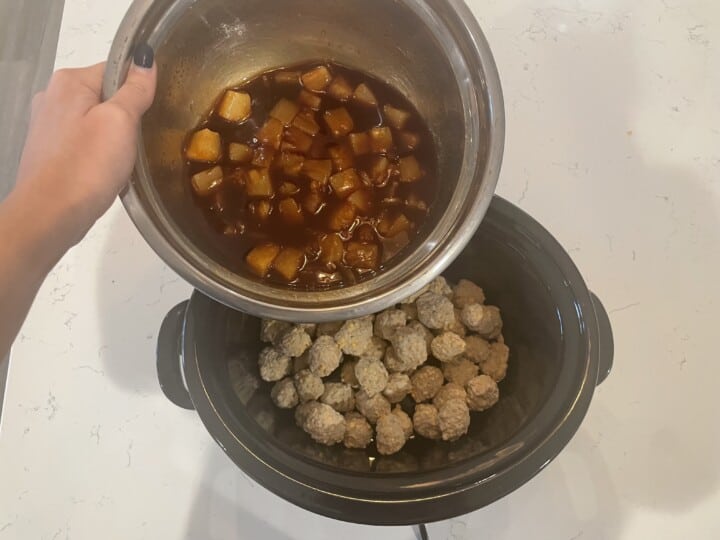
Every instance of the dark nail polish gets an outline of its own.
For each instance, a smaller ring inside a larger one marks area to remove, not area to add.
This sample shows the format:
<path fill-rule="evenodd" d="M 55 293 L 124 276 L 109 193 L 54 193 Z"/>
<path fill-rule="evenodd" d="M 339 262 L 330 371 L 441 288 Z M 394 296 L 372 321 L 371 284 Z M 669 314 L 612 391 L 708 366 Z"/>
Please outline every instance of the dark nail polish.
<path fill-rule="evenodd" d="M 134 57 L 134 61 L 135 65 L 145 68 L 152 68 L 154 61 L 154 52 L 153 48 L 146 43 L 142 43 L 137 46 L 135 50 Z"/>

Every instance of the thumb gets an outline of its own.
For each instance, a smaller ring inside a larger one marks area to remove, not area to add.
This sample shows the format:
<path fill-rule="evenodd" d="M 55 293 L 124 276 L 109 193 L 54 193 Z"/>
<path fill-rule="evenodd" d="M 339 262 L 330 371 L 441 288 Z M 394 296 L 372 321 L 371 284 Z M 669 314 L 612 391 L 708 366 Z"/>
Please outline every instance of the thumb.
<path fill-rule="evenodd" d="M 139 119 L 151 106 L 155 95 L 157 80 L 157 70 L 154 60 L 154 51 L 148 44 L 142 44 L 137 47 L 132 64 L 129 70 L 127 78 L 124 84 L 108 102 L 123 109 L 134 118 Z"/>

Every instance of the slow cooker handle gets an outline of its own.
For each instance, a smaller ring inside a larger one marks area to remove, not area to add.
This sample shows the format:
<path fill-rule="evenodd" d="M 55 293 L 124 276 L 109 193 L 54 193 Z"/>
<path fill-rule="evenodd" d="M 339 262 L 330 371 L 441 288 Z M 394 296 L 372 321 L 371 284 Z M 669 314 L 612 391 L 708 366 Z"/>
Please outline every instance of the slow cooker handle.
<path fill-rule="evenodd" d="M 186 311 L 189 301 L 184 301 L 170 310 L 163 321 L 159 333 L 157 347 L 157 370 L 160 387 L 167 398 L 176 405 L 184 409 L 193 410 L 194 406 L 185 384 L 182 373 L 182 338 Z"/>
<path fill-rule="evenodd" d="M 613 366 L 614 348 L 614 342 L 612 329 L 608 314 L 602 303 L 596 295 L 591 292 L 591 298 L 598 322 L 598 327 L 599 369 L 597 383 L 598 386 L 607 378 Z"/>

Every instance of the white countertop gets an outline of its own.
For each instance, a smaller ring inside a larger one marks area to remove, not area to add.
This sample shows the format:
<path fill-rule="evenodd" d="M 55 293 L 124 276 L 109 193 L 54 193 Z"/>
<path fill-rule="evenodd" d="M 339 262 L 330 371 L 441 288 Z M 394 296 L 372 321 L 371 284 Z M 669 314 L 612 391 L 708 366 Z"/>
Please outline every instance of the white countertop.
<path fill-rule="evenodd" d="M 720 366 L 716 344 L 720 287 L 720 8 L 716 0 L 480 0 L 470 2 L 491 44 L 502 76 L 507 106 L 507 146 L 499 193 L 529 211 L 569 250 L 589 284 L 610 311 L 616 342 L 614 371 L 597 392 L 585 422 L 563 453 L 532 481 L 495 504 L 461 518 L 430 526 L 431 538 L 568 540 L 720 538 L 720 400 L 717 396 Z M 344 524 L 309 514 L 275 497 L 242 474 L 213 442 L 195 413 L 178 409 L 160 393 L 155 372 L 155 348 L 158 326 L 168 309 L 188 296 L 191 289 L 159 261 L 117 204 L 80 245 L 65 257 L 44 285 L 13 352 L 0 434 L 0 539 L 195 539 L 260 538 L 271 540 L 326 538 L 409 540 L 415 537 L 409 528 L 371 528 Z M 103 58 L 129 1 L 67 0 L 57 59 L 58 67 L 85 65 Z"/>

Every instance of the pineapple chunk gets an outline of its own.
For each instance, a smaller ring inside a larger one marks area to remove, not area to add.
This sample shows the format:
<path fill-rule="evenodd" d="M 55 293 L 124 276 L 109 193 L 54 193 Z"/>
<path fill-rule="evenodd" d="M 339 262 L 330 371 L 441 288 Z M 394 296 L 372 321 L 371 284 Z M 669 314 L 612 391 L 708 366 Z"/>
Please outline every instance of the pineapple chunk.
<path fill-rule="evenodd" d="M 302 169 L 305 158 L 300 155 L 287 152 L 282 152 L 280 156 L 280 166 L 282 170 L 286 175 L 295 177 L 299 175 Z"/>
<path fill-rule="evenodd" d="M 386 184 L 389 178 L 390 168 L 390 160 L 385 156 L 377 156 L 372 161 L 369 171 L 368 171 L 372 180 L 373 184 L 382 186 Z"/>
<path fill-rule="evenodd" d="M 325 204 L 325 200 L 324 196 L 320 193 L 316 191 L 312 191 L 304 197 L 302 205 L 303 209 L 309 214 L 316 215 L 323 208 Z"/>
<path fill-rule="evenodd" d="M 411 223 L 404 214 L 400 214 L 393 219 L 386 216 L 386 217 L 381 220 L 378 225 L 378 232 L 384 236 L 389 238 L 401 233 L 409 231 L 411 227 Z"/>
<path fill-rule="evenodd" d="M 275 118 L 269 118 L 257 133 L 257 137 L 260 142 L 264 144 L 269 145 L 275 149 L 279 149 L 283 132 L 283 123 Z"/>
<path fill-rule="evenodd" d="M 282 249 L 275 259 L 273 263 L 274 270 L 287 281 L 291 282 L 295 280 L 299 272 L 305 264 L 305 254 L 300 250 L 292 247 L 289 247 Z"/>
<path fill-rule="evenodd" d="M 333 163 L 334 171 L 339 172 L 354 167 L 354 158 L 353 153 L 349 146 L 345 144 L 341 144 L 337 145 L 334 145 L 328 148 L 328 152 Z"/>
<path fill-rule="evenodd" d="M 394 128 L 399 130 L 403 129 L 405 125 L 411 116 L 409 112 L 402 110 L 386 104 L 383 109 L 385 117 L 388 123 Z"/>
<path fill-rule="evenodd" d="M 307 153 L 312 146 L 313 141 L 312 137 L 297 127 L 293 126 L 286 130 L 285 139 L 282 144 L 282 150 L 285 151 Z"/>
<path fill-rule="evenodd" d="M 330 183 L 336 196 L 342 199 L 347 198 L 361 187 L 361 181 L 355 169 L 348 169 L 330 177 Z"/>
<path fill-rule="evenodd" d="M 417 148 L 420 143 L 420 138 L 418 134 L 414 132 L 406 131 L 402 131 L 398 133 L 398 137 L 400 145 L 402 151 L 407 152 L 413 151 Z"/>
<path fill-rule="evenodd" d="M 353 89 L 345 78 L 340 75 L 333 79 L 328 89 L 328 94 L 339 101 L 346 101 L 352 97 L 353 93 Z"/>
<path fill-rule="evenodd" d="M 242 122 L 248 119 L 252 112 L 252 103 L 251 96 L 246 92 L 231 90 L 227 90 L 218 108 L 217 115 L 230 122 Z"/>
<path fill-rule="evenodd" d="M 324 119 L 331 133 L 336 137 L 344 136 L 350 133 L 354 126 L 352 118 L 348 112 L 344 107 L 341 107 L 336 109 L 326 110 L 324 113 Z"/>
<path fill-rule="evenodd" d="M 361 189 L 356 191 L 349 196 L 347 200 L 349 202 L 362 214 L 366 215 L 370 210 L 372 205 L 372 201 L 370 193 L 367 190 Z"/>
<path fill-rule="evenodd" d="M 315 114 L 311 111 L 303 111 L 298 114 L 293 121 L 293 125 L 310 136 L 314 136 L 321 130 L 315 118 Z"/>
<path fill-rule="evenodd" d="M 327 266 L 331 264 L 336 265 L 342 262 L 344 251 L 344 246 L 342 240 L 338 235 L 332 234 L 323 237 L 320 241 L 320 261 Z"/>
<path fill-rule="evenodd" d="M 364 155 L 370 153 L 371 146 L 370 141 L 370 137 L 368 133 L 362 132 L 364 133 L 351 133 L 348 137 L 349 142 L 351 147 L 353 151 L 356 156 Z"/>
<path fill-rule="evenodd" d="M 259 221 L 266 221 L 269 217 L 272 212 L 273 207 L 270 201 L 266 199 L 263 199 L 249 204 L 249 211 L 252 216 Z"/>
<path fill-rule="evenodd" d="M 280 99 L 269 113 L 270 117 L 277 119 L 286 126 L 288 126 L 292 123 L 299 111 L 299 105 L 284 98 Z"/>
<path fill-rule="evenodd" d="M 368 86 L 364 83 L 361 83 L 355 90 L 354 95 L 354 99 L 358 102 L 364 105 L 374 107 L 378 105 L 378 102 L 375 96 Z"/>
<path fill-rule="evenodd" d="M 280 252 L 280 248 L 277 244 L 267 243 L 255 247 L 250 251 L 246 257 L 246 262 L 253 273 L 262 278 L 266 277 L 272 266 L 274 261 Z"/>
<path fill-rule="evenodd" d="M 275 157 L 275 151 L 272 147 L 262 146 L 255 149 L 252 161 L 252 165 L 262 168 L 269 168 L 273 161 Z"/>
<path fill-rule="evenodd" d="M 203 129 L 193 134 L 186 152 L 186 156 L 189 161 L 215 163 L 221 158 L 221 138 L 219 134 L 208 129 Z"/>
<path fill-rule="evenodd" d="M 229 159 L 234 162 L 241 163 L 246 163 L 250 162 L 253 158 L 254 153 L 252 148 L 245 144 L 239 143 L 229 143 L 228 153 Z"/>
<path fill-rule="evenodd" d="M 414 182 L 422 178 L 424 174 L 419 163 L 413 155 L 400 159 L 399 167 L 400 173 L 400 181 L 408 183 Z"/>
<path fill-rule="evenodd" d="M 223 182 L 223 171 L 221 167 L 217 166 L 207 170 L 194 174 L 191 181 L 193 189 L 196 194 L 203 197 L 211 194 L 221 186 Z"/>
<path fill-rule="evenodd" d="M 301 76 L 301 80 L 304 87 L 310 91 L 319 92 L 324 91 L 331 81 L 332 77 L 326 66 L 319 66 L 305 73 Z"/>
<path fill-rule="evenodd" d="M 352 225 L 356 218 L 356 207 L 350 203 L 346 201 L 341 204 L 332 209 L 333 210 L 329 213 L 328 222 L 328 226 L 330 230 L 339 232 L 348 229 Z"/>
<path fill-rule="evenodd" d="M 319 189 L 323 188 L 327 183 L 332 171 L 332 162 L 329 160 L 308 160 L 303 163 L 302 173 L 313 181 L 312 187 Z"/>
<path fill-rule="evenodd" d="M 283 182 L 278 189 L 278 193 L 282 196 L 291 196 L 295 195 L 300 191 L 297 185 L 291 182 Z"/>
<path fill-rule="evenodd" d="M 378 268 L 379 262 L 379 246 L 376 244 L 370 244 L 358 242 L 349 242 L 345 254 L 345 263 L 352 268 L 361 269 L 374 270 Z"/>
<path fill-rule="evenodd" d="M 299 84 L 300 77 L 301 73 L 298 71 L 280 71 L 275 74 L 274 79 L 276 83 L 281 84 Z"/>
<path fill-rule="evenodd" d="M 278 211 L 284 222 L 290 225 L 301 225 L 304 221 L 303 213 L 297 202 L 292 198 L 285 198 L 278 203 Z"/>
<path fill-rule="evenodd" d="M 373 153 L 387 153 L 392 149 L 393 143 L 392 133 L 389 127 L 375 127 L 370 130 L 370 137 L 371 149 Z"/>
<path fill-rule="evenodd" d="M 313 110 L 319 110 L 321 106 L 322 100 L 321 96 L 316 95 L 311 93 L 306 90 L 301 90 L 298 99 L 300 103 Z"/>
<path fill-rule="evenodd" d="M 246 187 L 247 195 L 250 197 L 273 197 L 274 191 L 268 169 L 253 169 L 248 172 Z"/>

